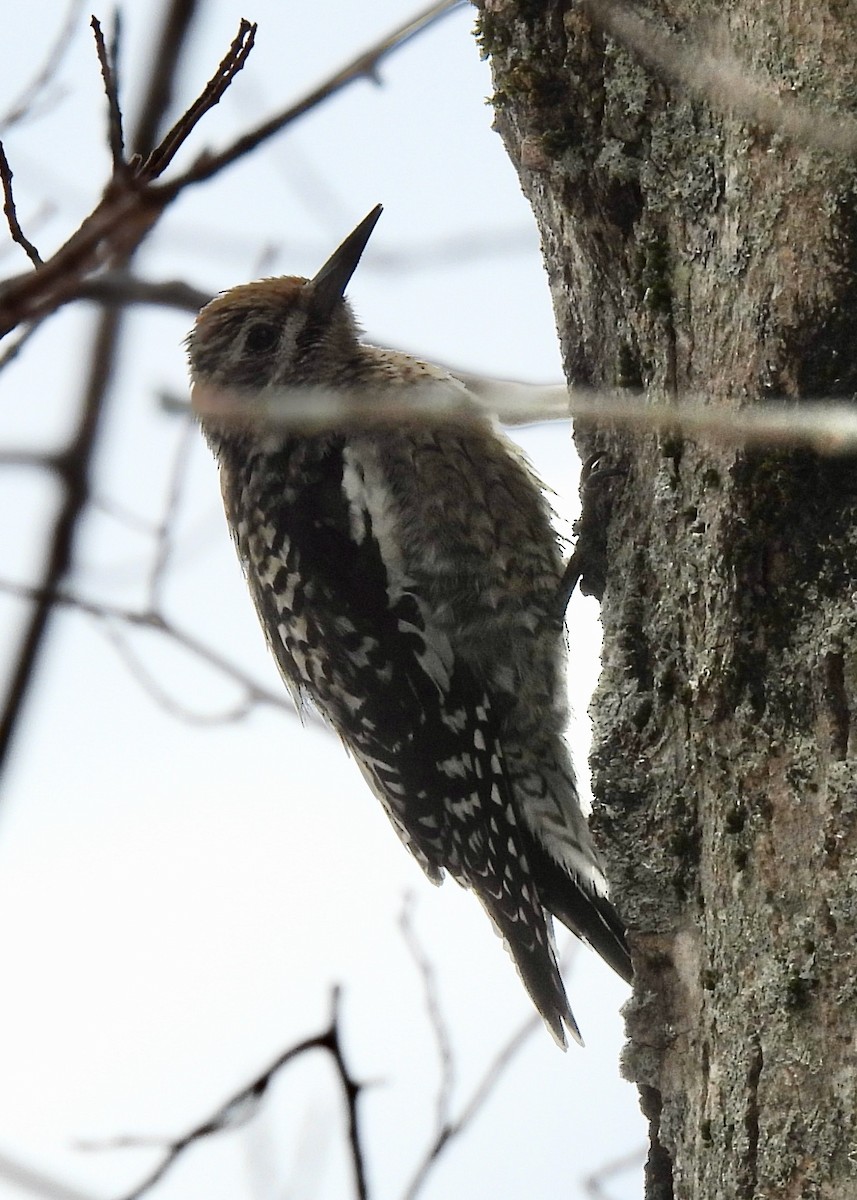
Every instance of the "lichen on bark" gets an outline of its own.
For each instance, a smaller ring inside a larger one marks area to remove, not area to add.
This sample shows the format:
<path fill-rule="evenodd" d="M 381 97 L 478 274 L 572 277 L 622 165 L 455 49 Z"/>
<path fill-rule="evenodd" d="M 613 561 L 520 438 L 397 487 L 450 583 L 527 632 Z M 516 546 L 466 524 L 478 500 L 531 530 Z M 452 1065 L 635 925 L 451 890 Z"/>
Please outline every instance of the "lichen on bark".
<path fill-rule="evenodd" d="M 609 865 L 614 897 L 630 928 L 638 968 L 624 1069 L 638 1084 L 652 1131 L 647 1197 L 850 1199 L 855 1193 L 857 1082 L 854 1025 L 857 954 L 857 773 L 852 715 L 857 703 L 857 464 L 799 451 L 718 449 L 671 434 L 633 435 L 605 427 L 576 433 L 583 458 L 600 451 L 615 469 L 593 497 L 605 515 L 585 584 L 602 600 L 603 672 L 594 701 L 593 822 Z M 857 180 L 852 161 L 775 125 L 777 97 L 809 102 L 832 115 L 857 112 L 857 8 L 834 1 L 719 5 L 717 14 L 690 0 L 660 0 L 646 17 L 653 29 L 674 39 L 677 55 L 721 56 L 734 78 L 735 61 L 769 104 L 757 120 L 721 86 L 712 94 L 691 90 L 605 30 L 597 0 L 483 0 L 478 31 L 494 75 L 496 123 L 538 220 L 568 380 L 633 394 L 642 404 L 676 405 L 689 398 L 730 410 L 775 399 L 809 403 L 820 395 L 852 398 L 857 390 Z"/>

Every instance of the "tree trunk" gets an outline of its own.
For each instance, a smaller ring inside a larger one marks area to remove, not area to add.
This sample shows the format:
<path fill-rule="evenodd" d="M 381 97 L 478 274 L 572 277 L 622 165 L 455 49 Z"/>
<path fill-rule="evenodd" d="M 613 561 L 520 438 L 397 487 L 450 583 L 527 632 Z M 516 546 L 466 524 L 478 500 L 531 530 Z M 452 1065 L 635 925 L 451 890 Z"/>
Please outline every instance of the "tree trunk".
<path fill-rule="evenodd" d="M 584 586 L 602 599 L 603 673 L 594 702 L 593 825 L 608 862 L 615 903 L 629 925 L 637 970 L 625 1064 L 651 1125 L 647 1198 L 852 1200 L 857 1193 L 857 1064 L 855 1060 L 857 782 L 851 724 L 857 691 L 857 463 L 802 451 L 723 449 L 670 434 L 634 435 L 603 427 L 577 431 L 582 457 L 599 451 L 610 468 L 587 487 L 582 531 L 588 538 Z M 621 32 L 614 5 L 556 0 L 483 0 L 479 20 L 481 42 L 494 70 L 496 121 L 539 222 L 569 381 L 637 394 L 640 404 L 665 406 L 695 398 L 728 414 L 752 402 L 852 395 L 857 391 L 857 215 L 854 170 L 845 156 L 813 146 L 812 128 L 781 124 L 790 104 L 829 114 L 854 112 L 857 5 L 847 0 L 728 0 L 701 24 L 697 0 L 660 0 L 645 38 Z M 727 76 L 711 76 L 704 52 L 722 55 Z"/>

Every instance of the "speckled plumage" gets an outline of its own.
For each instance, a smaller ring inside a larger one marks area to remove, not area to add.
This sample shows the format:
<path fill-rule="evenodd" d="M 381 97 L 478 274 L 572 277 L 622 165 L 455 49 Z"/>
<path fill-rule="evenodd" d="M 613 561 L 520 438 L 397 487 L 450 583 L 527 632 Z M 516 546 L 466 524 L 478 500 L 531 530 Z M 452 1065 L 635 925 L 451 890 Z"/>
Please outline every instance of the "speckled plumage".
<path fill-rule="evenodd" d="M 312 281 L 289 276 L 236 287 L 202 309 L 188 342 L 196 408 L 219 463 L 226 514 L 265 634 L 295 700 L 308 697 L 347 744 L 402 839 L 431 878 L 439 882 L 445 870 L 476 893 L 506 940 L 531 996 L 559 1042 L 565 1043 L 564 1025 L 579 1039 L 552 948 L 551 912 L 592 944 L 622 976 L 631 977 L 622 928 L 607 898 L 603 873 L 579 807 L 570 759 L 562 736 L 566 721 L 562 619 L 557 600 L 563 564 L 543 490 L 522 457 L 476 408 L 451 422 L 360 423 L 379 395 L 406 406 L 416 387 L 427 385 L 468 405 L 467 389 L 447 372 L 404 355 L 363 344 L 343 293 L 379 213 L 378 209 L 351 235 Z M 291 387 L 330 388 L 359 418 L 323 431 L 305 432 L 260 416 L 274 397 L 287 417 Z"/>

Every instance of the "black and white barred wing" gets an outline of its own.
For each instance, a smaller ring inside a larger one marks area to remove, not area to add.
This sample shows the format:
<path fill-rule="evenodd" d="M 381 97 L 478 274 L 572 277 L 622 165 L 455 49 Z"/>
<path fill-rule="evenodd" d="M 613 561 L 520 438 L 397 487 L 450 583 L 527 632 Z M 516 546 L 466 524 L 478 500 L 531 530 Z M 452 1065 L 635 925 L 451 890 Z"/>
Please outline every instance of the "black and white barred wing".
<path fill-rule="evenodd" d="M 551 944 L 550 919 L 544 912 L 527 853 L 528 835 L 519 821 L 491 700 L 464 662 L 456 661 L 448 638 L 401 575 L 390 569 L 368 516 L 356 532 L 353 507 L 343 491 L 343 445 L 330 438 L 321 453 L 301 463 L 302 486 L 284 505 L 282 491 L 257 483 L 257 512 L 238 534 L 239 548 L 262 622 L 281 670 L 294 693 L 311 700 L 336 729 L 357 760 L 399 834 L 431 879 L 439 881 L 445 869 L 476 893 L 508 945 L 530 994 L 558 1040 L 564 1043 L 563 1021 L 578 1038 Z M 279 478 L 289 477 L 286 462 Z"/>

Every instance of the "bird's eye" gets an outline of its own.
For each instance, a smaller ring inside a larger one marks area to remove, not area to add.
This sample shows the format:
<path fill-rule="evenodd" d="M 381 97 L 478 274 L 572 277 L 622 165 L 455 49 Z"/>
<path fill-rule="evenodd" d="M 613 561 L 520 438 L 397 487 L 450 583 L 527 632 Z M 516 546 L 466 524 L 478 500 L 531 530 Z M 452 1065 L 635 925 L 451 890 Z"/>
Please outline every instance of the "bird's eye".
<path fill-rule="evenodd" d="M 270 322 L 261 322 L 253 324 L 245 336 L 245 350 L 255 354 L 267 352 L 277 344 L 280 334 L 279 326 Z"/>

